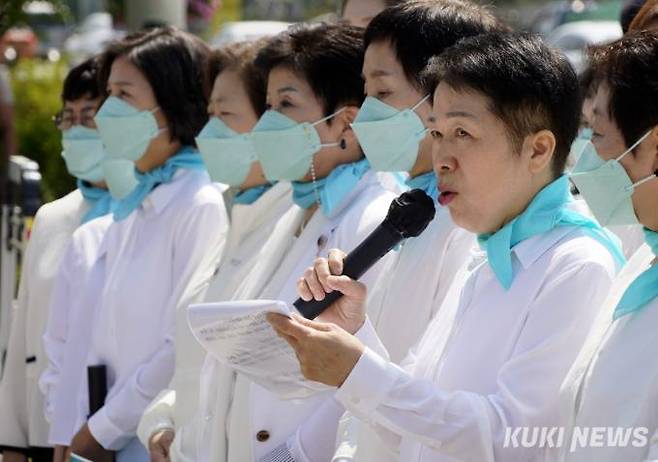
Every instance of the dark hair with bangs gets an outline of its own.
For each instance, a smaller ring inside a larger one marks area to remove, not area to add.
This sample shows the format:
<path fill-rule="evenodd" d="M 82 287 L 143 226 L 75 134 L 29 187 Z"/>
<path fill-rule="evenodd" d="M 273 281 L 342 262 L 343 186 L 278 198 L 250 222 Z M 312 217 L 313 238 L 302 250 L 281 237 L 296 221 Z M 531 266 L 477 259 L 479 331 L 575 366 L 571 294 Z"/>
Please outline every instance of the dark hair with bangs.
<path fill-rule="evenodd" d="M 323 104 L 324 113 L 328 116 L 341 106 L 350 105 L 360 106 L 364 99 L 364 82 L 362 77 L 363 55 L 363 29 L 341 23 L 337 24 L 318 23 L 296 25 L 274 37 L 257 55 L 256 64 L 266 76 L 277 66 L 287 68 L 309 83 L 313 92 Z"/>
<path fill-rule="evenodd" d="M 607 85 L 610 95 L 608 110 L 623 135 L 626 146 L 630 146 L 650 129 L 658 124 L 658 33 L 653 30 L 631 33 L 612 43 L 594 48 L 590 52 L 591 67 L 595 73 L 595 83 L 597 87 L 601 84 Z"/>
<path fill-rule="evenodd" d="M 556 145 L 553 160 L 553 173 L 556 178 L 563 173 L 572 142 L 578 131 L 581 107 L 579 84 L 575 72 L 565 57 L 558 52 L 549 48 L 539 37 L 526 34 L 516 34 L 490 33 L 464 39 L 431 62 L 426 71 L 435 88 L 439 82 L 444 82 L 456 91 L 474 91 L 490 99 L 491 110 L 506 126 L 510 139 L 518 150 L 526 136 L 542 130 L 549 130 L 555 135 Z"/>
<path fill-rule="evenodd" d="M 430 58 L 441 53 L 447 48 L 463 38 L 489 32 L 506 30 L 505 26 L 486 8 L 466 0 L 413 0 L 404 2 L 383 11 L 371 21 L 365 32 L 364 44 L 366 48 L 372 43 L 386 41 L 390 42 L 403 69 L 407 78 L 418 90 L 423 87 L 421 75 Z"/>
<path fill-rule="evenodd" d="M 101 95 L 101 91 L 99 87 L 98 76 L 98 61 L 97 57 L 92 57 L 71 69 L 64 80 L 61 96 L 62 101 L 74 101 L 82 98 L 91 99 L 96 99 Z"/>
<path fill-rule="evenodd" d="M 232 70 L 237 72 L 247 92 L 248 97 L 255 112 L 260 115 L 266 110 L 266 76 L 255 64 L 255 59 L 259 50 L 263 48 L 268 42 L 267 38 L 256 41 L 249 41 L 232 43 L 211 52 L 208 67 L 208 71 L 207 76 L 209 80 L 208 89 L 212 87 L 218 75 L 227 70 Z"/>
<path fill-rule="evenodd" d="M 192 35 L 172 27 L 162 27 L 129 35 L 120 41 L 112 43 L 102 56 L 99 76 L 102 88 L 106 88 L 113 62 L 119 57 L 124 56 L 143 73 L 152 88 L 158 105 L 168 120 L 168 128 L 172 140 L 178 140 L 184 145 L 194 145 L 194 138 L 207 122 L 207 97 L 208 93 L 206 73 L 209 53 L 209 48 L 199 39 Z"/>

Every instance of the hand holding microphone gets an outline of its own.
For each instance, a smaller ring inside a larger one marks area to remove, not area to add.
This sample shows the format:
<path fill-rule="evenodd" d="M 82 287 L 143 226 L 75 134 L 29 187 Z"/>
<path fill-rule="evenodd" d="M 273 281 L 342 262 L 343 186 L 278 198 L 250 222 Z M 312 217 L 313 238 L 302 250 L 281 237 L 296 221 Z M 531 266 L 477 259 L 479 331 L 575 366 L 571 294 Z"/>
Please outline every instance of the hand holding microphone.
<path fill-rule="evenodd" d="M 435 216 L 434 202 L 421 190 L 412 190 L 395 199 L 384 222 L 377 228 L 355 249 L 348 255 L 339 250 L 332 250 L 328 259 L 319 258 L 298 282 L 298 290 L 301 296 L 294 304 L 304 317 L 295 315 L 291 318 L 273 313 L 268 314 L 268 320 L 277 333 L 288 342 L 295 351 L 300 364 L 300 370 L 307 379 L 338 387 L 342 385 L 366 348 L 353 334 L 361 327 L 365 319 L 366 287 L 356 280 L 404 238 L 418 236 Z M 311 320 L 321 313 L 321 322 Z"/>
<path fill-rule="evenodd" d="M 432 199 L 420 190 L 416 189 L 404 193 L 394 200 L 385 219 L 365 240 L 348 255 L 338 250 L 332 250 L 328 259 L 317 258 L 313 267 L 307 269 L 304 275 L 298 282 L 298 291 L 301 297 L 293 304 L 306 319 L 313 319 L 333 304 L 332 310 L 323 314 L 323 321 L 335 323 L 349 331 L 356 329 L 363 323 L 364 311 L 363 306 L 366 296 L 366 288 L 356 281 L 378 261 L 404 239 L 420 235 L 434 218 L 435 208 Z"/>

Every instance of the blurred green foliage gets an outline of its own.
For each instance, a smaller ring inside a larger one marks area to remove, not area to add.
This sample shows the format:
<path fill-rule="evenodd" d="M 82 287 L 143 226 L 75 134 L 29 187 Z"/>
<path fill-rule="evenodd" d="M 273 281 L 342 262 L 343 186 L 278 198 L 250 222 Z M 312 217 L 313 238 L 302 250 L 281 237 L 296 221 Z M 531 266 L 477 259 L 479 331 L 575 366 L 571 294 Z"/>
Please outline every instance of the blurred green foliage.
<path fill-rule="evenodd" d="M 56 63 L 34 59 L 21 59 L 11 70 L 15 104 L 15 122 L 18 140 L 18 153 L 34 160 L 39 164 L 42 177 L 41 189 L 44 203 L 61 197 L 75 188 L 75 181 L 67 172 L 61 153 L 60 134 L 52 120 L 53 115 L 61 108 L 60 96 L 62 83 L 68 69 L 67 64 L 61 61 Z"/>
<path fill-rule="evenodd" d="M 4 34 L 5 31 L 12 27 L 23 24 L 27 21 L 27 15 L 25 11 L 25 5 L 31 2 L 29 0 L 2 0 L 0 3 L 0 35 Z M 48 2 L 53 6 L 57 14 L 65 18 L 70 12 L 63 0 L 49 0 Z"/>

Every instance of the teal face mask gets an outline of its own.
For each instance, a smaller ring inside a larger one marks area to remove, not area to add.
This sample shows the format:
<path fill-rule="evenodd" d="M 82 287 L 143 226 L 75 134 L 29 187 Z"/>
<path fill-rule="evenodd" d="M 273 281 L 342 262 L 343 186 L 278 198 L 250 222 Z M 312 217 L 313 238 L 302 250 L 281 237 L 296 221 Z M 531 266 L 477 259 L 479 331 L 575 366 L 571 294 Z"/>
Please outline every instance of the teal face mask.
<path fill-rule="evenodd" d="M 657 172 L 637 182 L 633 183 L 620 161 L 650 135 L 649 131 L 627 150 L 616 158 L 606 162 L 598 155 L 593 144 L 589 143 L 585 148 L 571 175 L 571 179 L 578 189 L 601 226 L 638 224 L 638 220 L 633 207 L 632 196 L 635 189 L 641 185 L 656 178 Z"/>
<path fill-rule="evenodd" d="M 570 150 L 571 162 L 576 163 L 580 160 L 585 149 L 591 144 L 590 142 L 592 137 L 593 131 L 591 128 L 582 128 L 579 132 L 577 137 L 572 144 Z"/>
<path fill-rule="evenodd" d="M 97 131 L 83 126 L 76 125 L 64 131 L 62 135 L 62 145 L 63 149 L 62 156 L 64 159 L 67 169 L 71 175 L 79 179 L 93 183 L 102 181 L 104 177 L 101 163 L 105 157 L 105 153 L 102 141 Z"/>
<path fill-rule="evenodd" d="M 104 103 L 96 114 L 95 119 L 101 138 L 105 146 L 109 158 L 126 159 L 136 161 L 145 153 L 149 144 L 162 130 L 158 128 L 157 122 L 153 114 L 158 108 L 148 111 L 141 111 L 117 97 L 111 96 Z"/>
<path fill-rule="evenodd" d="M 311 166 L 313 155 L 325 147 L 338 147 L 339 143 L 322 144 L 315 126 L 334 117 L 345 109 L 340 109 L 334 113 L 313 123 L 299 123 L 276 111 L 270 110 L 265 112 L 251 133 L 251 138 L 257 158 L 260 162 L 267 179 L 271 181 L 291 181 L 303 178 L 307 173 Z"/>
<path fill-rule="evenodd" d="M 196 139 L 196 143 L 212 180 L 232 186 L 238 186 L 244 182 L 250 170 L 252 163 L 257 160 L 253 145 L 248 134 L 239 134 L 232 130 L 220 119 L 216 117 L 212 117 L 201 131 Z"/>
<path fill-rule="evenodd" d="M 377 171 L 387 172 L 410 171 L 415 163 L 417 158 L 420 141 L 426 136 L 427 129 L 415 110 L 431 96 L 427 95 L 413 107 L 401 111 L 373 97 L 367 97 L 361 107 L 355 120 L 351 125 L 360 144 L 373 169 Z"/>
<path fill-rule="evenodd" d="M 111 194 L 116 199 L 123 199 L 137 186 L 138 181 L 135 175 L 135 162 L 144 155 L 152 139 L 165 129 L 159 129 L 153 113 L 160 109 L 158 108 L 148 111 L 140 111 L 117 97 L 111 96 L 106 100 L 97 113 L 95 119 L 102 140 L 106 149 L 107 157 L 103 164 L 104 176 Z"/>
<path fill-rule="evenodd" d="M 102 163 L 102 167 L 108 189 L 113 198 L 119 200 L 123 199 L 127 196 L 137 187 L 139 183 L 135 173 L 136 166 L 134 161 L 123 159 L 107 159 Z"/>

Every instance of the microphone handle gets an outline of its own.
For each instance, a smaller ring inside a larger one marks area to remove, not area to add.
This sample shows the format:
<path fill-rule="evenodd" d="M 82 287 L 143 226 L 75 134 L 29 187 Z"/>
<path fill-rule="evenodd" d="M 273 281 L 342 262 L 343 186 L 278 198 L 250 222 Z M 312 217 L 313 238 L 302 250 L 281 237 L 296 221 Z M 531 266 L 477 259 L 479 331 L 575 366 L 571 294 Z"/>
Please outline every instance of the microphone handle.
<path fill-rule="evenodd" d="M 404 239 L 401 233 L 396 230 L 386 219 L 360 244 L 351 252 L 345 257 L 343 267 L 343 274 L 356 281 L 386 254 Z M 338 291 L 334 291 L 325 295 L 324 299 L 320 301 L 317 300 L 305 301 L 299 297 L 293 304 L 302 315 L 308 319 L 314 319 L 339 298 L 344 295 Z"/>

